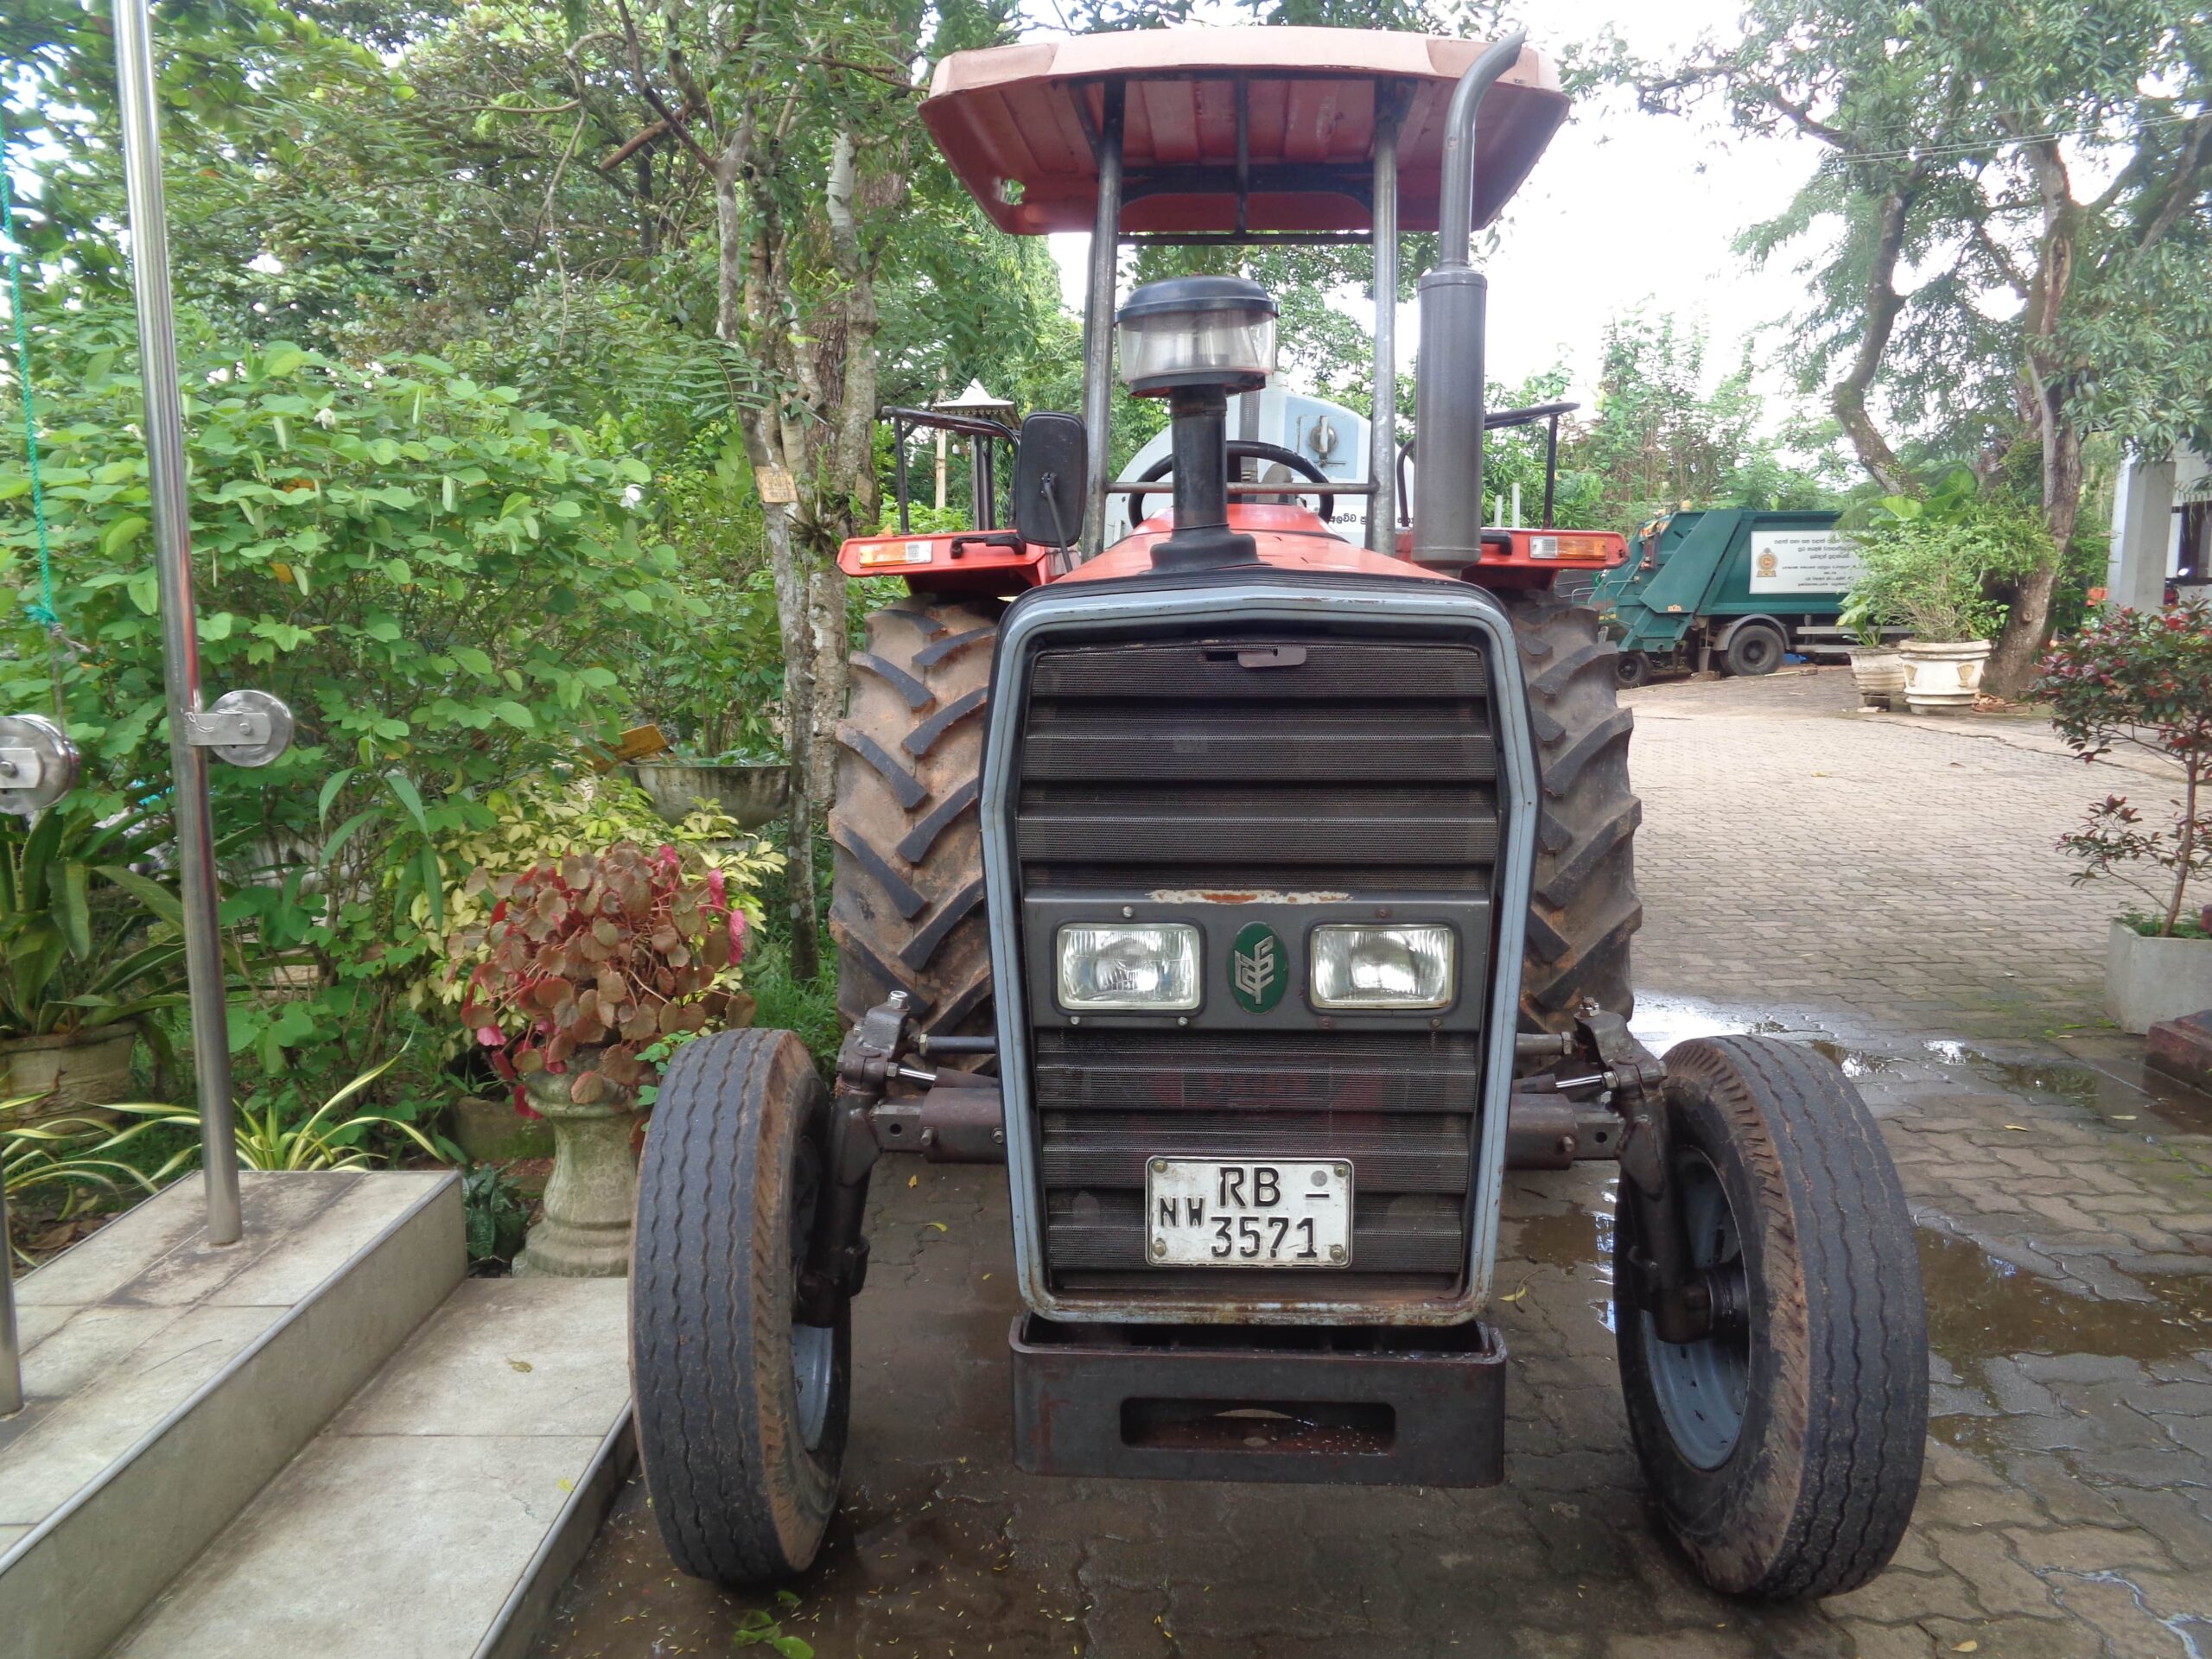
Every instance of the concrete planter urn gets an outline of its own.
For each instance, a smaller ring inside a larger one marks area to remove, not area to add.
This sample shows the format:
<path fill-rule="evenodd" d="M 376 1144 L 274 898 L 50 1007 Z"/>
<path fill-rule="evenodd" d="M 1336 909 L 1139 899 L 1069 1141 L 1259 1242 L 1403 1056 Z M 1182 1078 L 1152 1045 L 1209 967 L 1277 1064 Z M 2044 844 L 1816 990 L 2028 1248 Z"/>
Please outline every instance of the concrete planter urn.
<path fill-rule="evenodd" d="M 755 829 L 785 815 L 789 808 L 790 777 L 788 766 L 655 761 L 632 764 L 627 770 L 649 796 L 662 817 L 680 823 L 702 800 L 720 807 L 733 817 L 741 829 Z"/>
<path fill-rule="evenodd" d="M 524 1077 L 526 1099 L 552 1128 L 555 1161 L 544 1193 L 543 1214 L 513 1265 L 515 1273 L 571 1277 L 621 1277 L 629 1270 L 638 1180 L 632 1140 L 638 1120 L 627 1091 L 617 1090 L 588 1105 L 570 1099 L 571 1079 L 594 1066 L 594 1052 L 579 1049 L 563 1075 L 538 1071 Z"/>
<path fill-rule="evenodd" d="M 2212 1008 L 2212 939 L 2145 937 L 2126 923 L 2115 919 L 2109 925 L 2106 982 L 2107 1010 L 2120 1028 L 2131 1033 L 2145 1033 L 2152 1025 Z"/>
<path fill-rule="evenodd" d="M 1904 677 L 1903 693 L 1907 706 L 1914 713 L 1936 714 L 1971 711 L 1985 665 L 1993 648 L 1990 640 L 1943 642 L 1908 639 L 1899 646 Z"/>
<path fill-rule="evenodd" d="M 126 1021 L 87 1030 L 0 1040 L 0 1064 L 5 1067 L 4 1090 L 7 1098 L 41 1096 L 17 1115 L 26 1119 L 79 1113 L 124 1101 L 132 1097 L 132 1059 L 140 1035 L 137 1024 Z"/>
<path fill-rule="evenodd" d="M 1853 676 L 1862 709 L 1897 710 L 1904 697 L 1906 679 L 1904 658 L 1895 647 L 1884 646 L 1878 648 L 1856 648 L 1848 652 Z"/>

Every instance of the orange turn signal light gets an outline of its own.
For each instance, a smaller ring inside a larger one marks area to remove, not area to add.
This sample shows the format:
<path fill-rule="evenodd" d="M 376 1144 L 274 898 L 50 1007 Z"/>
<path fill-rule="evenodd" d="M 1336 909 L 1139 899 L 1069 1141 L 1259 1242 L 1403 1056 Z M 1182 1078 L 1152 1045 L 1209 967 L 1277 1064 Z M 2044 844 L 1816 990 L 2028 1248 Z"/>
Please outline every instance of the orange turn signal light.
<path fill-rule="evenodd" d="M 912 540 L 900 543 L 882 543 L 860 548 L 857 562 L 864 568 L 899 565 L 927 564 L 932 557 L 931 543 L 924 540 Z"/>
<path fill-rule="evenodd" d="M 1528 537 L 1528 556 L 1539 559 L 1603 559 L 1609 556 L 1608 537 L 1597 535 L 1545 533 Z"/>

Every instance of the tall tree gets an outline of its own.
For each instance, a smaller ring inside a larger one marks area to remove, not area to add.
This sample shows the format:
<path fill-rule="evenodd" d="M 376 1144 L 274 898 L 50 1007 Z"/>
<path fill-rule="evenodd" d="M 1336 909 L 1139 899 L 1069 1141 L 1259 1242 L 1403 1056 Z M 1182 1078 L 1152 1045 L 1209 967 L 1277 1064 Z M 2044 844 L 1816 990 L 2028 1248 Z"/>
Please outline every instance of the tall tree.
<path fill-rule="evenodd" d="M 830 801 L 836 728 L 847 690 L 847 582 L 835 563 L 840 541 L 874 528 L 880 516 L 874 425 L 878 405 L 879 277 L 918 162 L 919 76 L 930 54 L 1005 34 L 1011 12 L 1004 3 L 931 10 L 916 0 L 868 9 L 821 3 L 711 4 L 663 0 L 650 10 L 616 0 L 588 9 L 566 50 L 571 108 L 537 107 L 518 113 L 583 134 L 594 123 L 616 143 L 598 171 L 659 156 L 670 170 L 657 198 L 640 189 L 636 200 L 656 246 L 682 246 L 683 226 L 668 218 L 665 203 L 703 198 L 711 204 L 712 333 L 742 357 L 753 383 L 734 411 L 763 506 L 762 531 L 776 588 L 785 657 L 784 710 L 793 783 L 791 851 L 794 970 L 810 977 L 820 957 L 810 826 Z"/>
<path fill-rule="evenodd" d="M 1836 418 L 1869 474 L 1892 493 L 1913 488 L 1906 440 L 1974 447 L 1993 473 L 2012 445 L 2028 446 L 2051 554 L 2012 583 L 2010 613 L 1986 677 L 1999 696 L 2024 694 L 2051 627 L 2053 587 L 2082 506 L 2083 433 L 2089 423 L 2182 407 L 2189 353 L 2151 359 L 2170 331 L 2162 286 L 2203 287 L 2201 251 L 2191 279 L 2176 249 L 2202 249 L 2212 229 L 2212 14 L 2183 0 L 1751 0 L 1740 36 L 1721 48 L 1708 42 L 1674 70 L 1639 76 L 1649 106 L 1674 111 L 1714 94 L 1740 130 L 1800 135 L 1822 152 L 1819 168 L 1790 211 L 1747 238 L 1755 254 L 1811 242 L 1812 303 L 1801 337 L 1803 368 L 1826 385 Z M 2120 431 L 2129 441 L 2172 442 L 2175 422 Z"/>

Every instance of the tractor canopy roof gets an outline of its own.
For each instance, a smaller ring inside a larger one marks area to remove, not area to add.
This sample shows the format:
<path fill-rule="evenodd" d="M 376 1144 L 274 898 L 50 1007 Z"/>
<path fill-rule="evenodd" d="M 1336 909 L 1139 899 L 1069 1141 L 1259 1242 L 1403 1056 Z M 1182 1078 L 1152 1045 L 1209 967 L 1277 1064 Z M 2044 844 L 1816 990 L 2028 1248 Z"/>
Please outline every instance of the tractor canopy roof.
<path fill-rule="evenodd" d="M 922 116 L 953 170 L 1003 232 L 1030 234 L 1093 228 L 1098 183 L 1097 148 L 1114 98 L 1122 100 L 1124 179 L 1121 227 L 1124 233 L 1346 232 L 1369 227 L 1377 108 L 1400 110 L 1398 213 L 1402 231 L 1436 229 L 1445 112 L 1455 84 L 1486 43 L 1402 33 L 1302 27 L 1188 28 L 1109 34 L 956 53 L 938 62 Z M 1489 223 L 1518 188 L 1565 117 L 1567 103 L 1551 64 L 1527 48 L 1484 101 L 1477 145 L 1475 224 Z"/>

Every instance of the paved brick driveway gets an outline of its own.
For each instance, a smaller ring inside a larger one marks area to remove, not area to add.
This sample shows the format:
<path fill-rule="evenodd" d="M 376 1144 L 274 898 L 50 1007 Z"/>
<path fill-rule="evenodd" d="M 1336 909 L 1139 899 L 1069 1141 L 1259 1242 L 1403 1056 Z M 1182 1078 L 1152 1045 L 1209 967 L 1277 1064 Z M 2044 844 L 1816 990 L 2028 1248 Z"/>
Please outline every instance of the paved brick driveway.
<path fill-rule="evenodd" d="M 1647 808 L 1639 855 L 1649 918 L 1637 958 L 1646 1040 L 1754 1027 L 1821 1046 L 1856 1075 L 1883 1120 L 1922 1228 L 1938 1383 L 1923 1502 L 1897 1565 L 1866 1590 L 1812 1607 L 1747 1610 L 1705 1593 L 1655 1539 L 1644 1519 L 1614 1377 L 1604 1256 L 1611 1198 L 1599 1168 L 1516 1178 L 1507 1201 L 1500 1319 L 1516 1358 L 1506 1484 L 1476 1493 L 1039 1481 L 1013 1472 L 1007 1452 L 1004 1334 L 1015 1307 L 1000 1173 L 885 1166 L 874 1228 L 878 1267 L 856 1313 L 860 1371 L 845 1507 L 823 1562 L 786 1603 L 731 1595 L 676 1577 L 633 1487 L 560 1605 L 545 1658 L 724 1652 L 745 1617 L 768 1617 L 823 1655 L 1199 1656 L 2212 1656 L 2212 1102 L 2148 1080 L 2101 1020 L 2096 994 L 2106 899 L 2070 889 L 2050 842 L 2092 792 L 2158 790 L 2157 777 L 2082 769 L 2025 722 L 1857 717 L 1840 670 L 1759 682 L 1656 686 L 1638 694 L 1637 779 Z"/>

